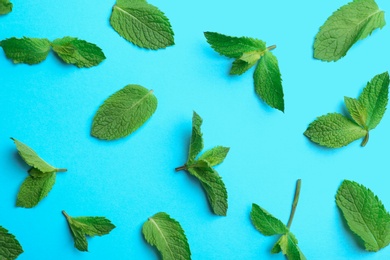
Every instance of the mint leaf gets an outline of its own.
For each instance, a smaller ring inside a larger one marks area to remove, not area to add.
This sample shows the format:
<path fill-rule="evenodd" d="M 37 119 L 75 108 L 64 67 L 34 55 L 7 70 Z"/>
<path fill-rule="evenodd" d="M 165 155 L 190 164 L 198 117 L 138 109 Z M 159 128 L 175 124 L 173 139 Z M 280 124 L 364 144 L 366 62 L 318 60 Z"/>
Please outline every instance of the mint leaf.
<path fill-rule="evenodd" d="M 283 92 L 281 75 L 279 69 L 278 62 L 275 56 L 270 52 L 266 52 L 260 60 L 254 73 L 254 82 L 256 94 L 265 102 L 270 106 L 284 112 L 284 96 Z"/>
<path fill-rule="evenodd" d="M 369 251 L 377 251 L 387 246 L 390 242 L 390 214 L 387 212 L 382 203 L 372 191 L 362 185 L 352 181 L 344 180 L 337 192 L 336 197 L 336 203 L 342 212 L 351 230 L 363 240 L 365 245 L 365 249 Z"/>
<path fill-rule="evenodd" d="M 336 61 L 344 56 L 352 46 L 356 42 L 367 37 L 377 28 L 381 28 L 385 25 L 384 12 L 380 10 L 374 0 L 355 0 L 343 6 L 331 15 L 319 31 L 315 38 L 314 47 L 314 58 L 326 61 Z"/>
<path fill-rule="evenodd" d="M 56 172 L 48 173 L 40 173 L 37 169 L 33 169 L 29 176 L 25 180 L 22 184 L 19 191 L 17 198 L 16 206 L 20 207 L 31 208 L 36 206 L 42 199 L 46 197 L 52 188 L 55 182 L 56 176 Z"/>
<path fill-rule="evenodd" d="M 112 95 L 101 105 L 93 119 L 92 129 L 91 134 L 99 139 L 112 140 L 124 137 L 132 133 L 144 124 L 154 113 L 157 107 L 157 100 L 152 91 L 138 85 L 128 85 Z"/>
<path fill-rule="evenodd" d="M 12 11 L 13 5 L 9 0 L 0 0 L 0 15 L 2 15 L 10 13 Z"/>
<path fill-rule="evenodd" d="M 318 117 L 314 122 L 312 122 L 304 133 L 310 140 L 323 146 L 331 148 L 337 148 L 345 146 L 354 141 L 363 137 L 367 134 L 367 130 L 364 129 L 344 116 L 338 113 L 331 113 L 326 115 Z"/>
<path fill-rule="evenodd" d="M 178 260 L 176 259 L 186 260 L 191 259 L 191 254 L 189 245 L 186 238 L 185 233 L 181 226 L 179 222 L 172 218 L 167 214 L 163 212 L 160 212 L 149 218 L 144 224 L 142 228 L 142 232 L 144 236 L 146 241 L 152 246 L 156 246 L 161 255 L 163 260 Z"/>
<path fill-rule="evenodd" d="M 250 214 L 251 219 L 254 226 L 259 232 L 266 236 L 282 235 L 272 248 L 270 253 L 277 253 L 282 252 L 288 259 L 295 260 L 305 260 L 306 258 L 300 250 L 298 246 L 298 241 L 295 237 L 290 231 L 290 228 L 294 217 L 300 194 L 301 180 L 298 180 L 296 184 L 296 189 L 292 207 L 289 220 L 287 226 L 286 226 L 278 219 L 261 207 L 254 203 L 252 205 L 252 210 Z"/>
<path fill-rule="evenodd" d="M 260 40 L 252 38 L 246 37 L 233 37 L 214 32 L 203 32 L 208 42 L 214 50 L 220 54 L 230 58 L 240 58 L 244 53 L 253 52 L 261 52 L 266 50 L 266 46 L 264 42 Z"/>
<path fill-rule="evenodd" d="M 271 236 L 279 234 L 285 234 L 290 231 L 288 229 L 283 223 L 257 204 L 253 203 L 252 206 L 252 210 L 250 214 L 251 220 L 256 229 L 264 235 L 267 236 Z"/>
<path fill-rule="evenodd" d="M 202 150 L 204 145 L 203 142 L 202 132 L 201 131 L 202 119 L 194 110 L 193 114 L 192 123 L 192 133 L 191 137 L 189 150 L 188 163 L 192 163 L 196 157 L 201 151 Z"/>
<path fill-rule="evenodd" d="M 20 244 L 14 235 L 10 234 L 8 230 L 0 226 L 0 259 L 5 260 L 12 260 L 16 259 L 19 255 L 23 253 L 23 250 Z"/>
<path fill-rule="evenodd" d="M 91 237 L 96 236 L 101 236 L 111 233 L 109 232 L 115 228 L 111 221 L 104 217 L 72 217 L 68 215 L 65 211 L 61 211 L 65 217 L 67 221 L 72 235 L 74 239 L 74 245 L 78 250 L 83 251 L 88 251 L 88 243 L 86 237 L 87 236 Z"/>
<path fill-rule="evenodd" d="M 15 144 L 19 154 L 26 163 L 30 166 L 39 170 L 40 172 L 45 173 L 58 172 L 62 172 L 66 171 L 66 169 L 58 168 L 53 167 L 41 158 L 39 157 L 37 153 L 28 146 L 21 142 L 13 138 L 11 138 L 14 142 Z"/>
<path fill-rule="evenodd" d="M 226 188 L 220 176 L 212 167 L 221 163 L 225 158 L 230 148 L 219 146 L 215 147 L 212 149 L 207 151 L 197 159 L 196 158 L 203 148 L 203 142 L 201 130 L 202 118 L 194 111 L 192 122 L 193 122 L 189 153 L 187 161 L 184 165 L 175 169 L 177 171 L 185 170 L 198 179 L 206 193 L 209 203 L 213 211 L 217 215 L 226 216 L 228 205 Z"/>
<path fill-rule="evenodd" d="M 150 49 L 159 49 L 174 45 L 174 33 L 172 30 L 171 25 L 167 17 L 156 7 L 144 1 L 140 0 L 133 1 L 129 0 L 118 0 L 113 8 L 110 22 L 115 31 L 116 31 L 125 39 L 140 47 Z"/>
<path fill-rule="evenodd" d="M 388 101 L 389 77 L 388 71 L 386 72 L 375 76 L 367 85 L 363 90 L 362 94 L 359 96 L 359 100 L 367 111 L 367 116 L 366 125 L 369 130 L 374 129 L 380 122 L 385 112 Z"/>
<path fill-rule="evenodd" d="M 11 59 L 15 63 L 25 63 L 30 65 L 39 63 L 45 60 L 50 50 L 50 41 L 46 39 L 28 38 L 24 37 L 20 39 L 14 37 L 7 39 L 0 42 L 0 45 L 3 49 L 7 58 Z"/>
<path fill-rule="evenodd" d="M 197 178 L 201 183 L 202 186 L 206 193 L 208 200 L 213 211 L 217 215 L 226 216 L 228 207 L 227 197 L 227 193 L 226 188 L 221 178 L 217 172 L 212 168 L 208 162 L 199 159 L 197 162 L 187 168 L 187 171 Z"/>
<path fill-rule="evenodd" d="M 199 160 L 202 160 L 207 161 L 210 165 L 211 166 L 215 166 L 223 162 L 227 155 L 230 149 L 231 148 L 221 146 L 217 146 L 209 150 L 202 154 L 199 158 Z"/>
<path fill-rule="evenodd" d="M 270 106 L 284 112 L 284 97 L 282 85 L 281 74 L 279 68 L 277 59 L 270 51 L 277 47 L 273 45 L 267 48 L 265 42 L 260 40 L 246 37 L 233 37 L 213 32 L 205 32 L 204 34 L 208 42 L 215 51 L 222 55 L 236 59 L 233 63 L 230 72 L 231 75 L 241 75 L 252 67 L 257 63 L 257 66 L 253 75 L 256 94 L 266 103 Z"/>
<path fill-rule="evenodd" d="M 79 68 L 84 67 L 86 68 L 98 65 L 101 62 L 106 58 L 104 54 L 100 48 L 94 44 L 88 42 L 83 40 L 68 36 L 61 39 L 57 39 L 52 42 L 53 51 L 66 63 L 73 64 Z"/>
<path fill-rule="evenodd" d="M 367 120 L 367 111 L 363 103 L 358 100 L 353 98 L 345 97 L 344 96 L 344 101 L 349 113 L 355 122 L 360 126 L 364 128 L 366 124 Z"/>

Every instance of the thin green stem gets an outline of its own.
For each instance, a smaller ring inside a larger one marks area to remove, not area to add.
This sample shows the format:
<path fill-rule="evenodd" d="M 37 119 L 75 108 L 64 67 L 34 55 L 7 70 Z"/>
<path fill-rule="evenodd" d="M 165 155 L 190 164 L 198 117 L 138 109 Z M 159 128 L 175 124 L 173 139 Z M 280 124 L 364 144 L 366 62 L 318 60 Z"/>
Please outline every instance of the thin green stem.
<path fill-rule="evenodd" d="M 366 133 L 365 137 L 362 142 L 361 145 L 363 147 L 368 143 L 369 139 L 369 131 L 367 131 L 367 135 Z"/>
<path fill-rule="evenodd" d="M 67 172 L 67 169 L 63 168 L 59 168 L 58 167 L 57 172 Z"/>
<path fill-rule="evenodd" d="M 301 179 L 298 179 L 296 184 L 296 188 L 294 198 L 290 215 L 289 220 L 287 225 L 287 229 L 288 228 L 290 229 L 295 213 L 299 198 L 301 186 Z"/>
<path fill-rule="evenodd" d="M 64 211 L 66 210 L 62 210 L 62 214 L 68 219 L 70 216 Z"/>
<path fill-rule="evenodd" d="M 176 168 L 175 169 L 176 172 L 180 171 L 185 170 L 188 168 L 186 167 L 188 166 L 184 165 Z"/>
<path fill-rule="evenodd" d="M 272 45 L 268 47 L 267 46 L 268 51 L 270 51 L 276 48 L 276 45 Z"/>

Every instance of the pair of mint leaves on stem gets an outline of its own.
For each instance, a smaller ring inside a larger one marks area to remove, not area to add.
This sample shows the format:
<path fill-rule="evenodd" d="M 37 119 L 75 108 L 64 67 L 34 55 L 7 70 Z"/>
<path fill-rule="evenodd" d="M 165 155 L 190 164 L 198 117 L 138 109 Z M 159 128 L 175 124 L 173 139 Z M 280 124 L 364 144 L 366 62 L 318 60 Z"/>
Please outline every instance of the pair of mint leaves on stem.
<path fill-rule="evenodd" d="M 253 202 L 252 209 L 250 215 L 252 222 L 256 229 L 266 236 L 282 235 L 270 251 L 273 253 L 277 253 L 282 252 L 288 259 L 295 260 L 302 260 L 306 259 L 301 251 L 298 246 L 298 241 L 290 230 L 291 225 L 294 217 L 299 198 L 301 186 L 301 180 L 299 179 L 296 184 L 296 189 L 292 207 L 290 216 L 287 225 L 285 225 L 278 219 L 261 207 L 254 203 Z"/>
<path fill-rule="evenodd" d="M 25 180 L 21 186 L 18 194 L 17 199 L 16 206 L 28 208 L 31 208 L 37 205 L 42 199 L 46 197 L 52 188 L 55 182 L 57 172 L 63 172 L 67 171 L 66 169 L 53 167 L 45 161 L 33 150 L 28 146 L 21 142 L 11 137 L 15 144 L 19 154 L 26 163 L 31 167 L 28 171 L 29 176 Z"/>
<path fill-rule="evenodd" d="M 351 231 L 357 235 L 364 243 L 365 249 L 368 251 L 378 251 L 387 246 L 390 242 L 390 214 L 385 210 L 384 206 L 377 196 L 369 189 L 355 182 L 347 180 L 344 180 L 338 190 L 336 196 L 336 203 L 343 215 Z"/>
<path fill-rule="evenodd" d="M 388 101 L 389 81 L 389 75 L 387 71 L 374 77 L 363 90 L 358 99 L 346 97 L 344 98 L 345 104 L 352 120 L 339 113 L 332 113 L 319 117 L 313 122 L 308 127 L 304 134 L 314 142 L 326 147 L 335 148 L 342 147 L 356 140 L 365 137 L 361 146 L 365 146 L 369 138 L 369 131 L 375 128 L 380 122 L 385 112 Z"/>
<path fill-rule="evenodd" d="M 8 232 L 9 231 L 1 226 L 0 227 L 0 259 L 5 260 L 13 260 L 17 258 L 18 256 L 24 252 L 19 242 L 16 238 L 15 236 Z"/>
<path fill-rule="evenodd" d="M 228 207 L 226 188 L 221 178 L 217 172 L 213 167 L 223 162 L 229 151 L 229 148 L 221 146 L 215 147 L 205 152 L 196 159 L 196 158 L 203 149 L 204 145 L 201 129 L 202 118 L 194 111 L 192 121 L 192 132 L 187 162 L 182 166 L 175 169 L 177 171 L 186 170 L 193 176 L 199 180 L 207 196 L 210 205 L 214 213 L 221 216 L 226 216 Z"/>
<path fill-rule="evenodd" d="M 162 12 L 156 7 L 148 3 L 144 0 L 117 0 L 117 1 L 113 8 L 110 20 L 111 25 L 123 38 L 142 48 L 153 49 L 153 50 L 165 48 L 174 44 L 174 33 L 172 30 L 170 22 L 163 12 Z"/>
<path fill-rule="evenodd" d="M 349 49 L 358 41 L 367 37 L 376 29 L 383 28 L 386 23 L 384 17 L 384 12 L 380 10 L 374 0 L 355 0 L 341 7 L 341 8 L 332 14 L 320 29 L 315 38 L 314 47 L 314 57 L 324 61 L 336 61 L 346 55 Z"/>
<path fill-rule="evenodd" d="M 86 68 L 98 65 L 100 63 L 106 58 L 104 54 L 100 48 L 94 44 L 77 38 L 67 36 L 63 38 L 55 40 L 51 42 L 47 39 L 41 38 L 30 38 L 24 37 L 20 39 L 13 37 L 0 41 L 0 45 L 3 49 L 7 58 L 11 59 L 15 63 L 36 64 L 41 62 L 46 59 L 51 49 L 51 47 L 58 57 L 66 63 L 75 65 L 80 68 Z"/>
<path fill-rule="evenodd" d="M 282 81 L 277 58 L 270 51 L 277 47 L 274 45 L 266 47 L 266 43 L 261 40 L 247 37 L 234 37 L 228 36 L 214 32 L 205 32 L 204 34 L 208 42 L 215 51 L 224 56 L 235 59 L 231 68 L 230 73 L 232 75 L 241 75 L 252 67 L 257 64 L 253 77 L 254 79 L 255 92 L 262 100 L 270 106 L 284 112 L 284 97 L 282 85 Z"/>
<path fill-rule="evenodd" d="M 4 15 L 10 13 L 12 11 L 13 5 L 9 0 L 0 0 L 0 15 Z"/>

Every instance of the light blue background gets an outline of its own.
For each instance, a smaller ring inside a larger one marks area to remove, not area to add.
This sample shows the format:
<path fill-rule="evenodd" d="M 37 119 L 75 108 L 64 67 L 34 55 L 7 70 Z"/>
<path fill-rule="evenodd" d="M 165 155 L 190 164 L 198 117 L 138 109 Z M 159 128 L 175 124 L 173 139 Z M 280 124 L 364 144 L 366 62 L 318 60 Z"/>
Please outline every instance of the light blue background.
<path fill-rule="evenodd" d="M 142 223 L 155 213 L 164 211 L 180 222 L 187 235 L 193 259 L 285 259 L 281 254 L 271 256 L 270 249 L 278 237 L 265 237 L 254 229 L 249 218 L 252 202 L 257 203 L 286 223 L 289 217 L 296 179 L 302 178 L 301 196 L 292 228 L 307 259 L 390 259 L 390 247 L 375 253 L 364 252 L 344 223 L 334 201 L 336 191 L 343 179 L 354 180 L 372 189 L 389 209 L 390 199 L 388 160 L 390 114 L 386 114 L 365 148 L 357 141 L 342 149 L 324 149 L 310 142 L 303 134 L 309 123 L 327 112 L 344 112 L 343 96 L 357 97 L 365 85 L 373 76 L 389 69 L 390 26 L 374 32 L 372 36 L 356 44 L 344 58 L 335 63 L 325 63 L 312 58 L 313 37 L 330 14 L 348 1 L 293 1 L 279 0 L 271 1 L 249 0 L 235 1 L 150 1 L 168 15 L 174 30 L 176 45 L 160 51 L 148 51 L 136 47 L 119 36 L 108 23 L 114 1 L 49 1 L 13 0 L 14 12 L 0 18 L 0 40 L 14 36 L 45 37 L 51 40 L 69 35 L 95 43 L 103 49 L 107 59 L 97 67 L 81 69 L 63 63 L 51 52 L 46 61 L 34 66 L 15 65 L 0 51 L 1 86 L 0 91 L 0 223 L 18 238 L 25 251 L 18 259 L 158 259 L 159 255 L 144 240 L 141 233 Z M 217 31 L 228 35 L 256 37 L 278 47 L 272 52 L 277 56 L 282 74 L 286 108 L 284 114 L 268 107 L 255 96 L 251 70 L 241 76 L 228 76 L 232 60 L 220 56 L 209 47 L 203 35 L 203 31 Z M 159 101 L 158 109 L 149 121 L 131 136 L 112 142 L 101 141 L 90 136 L 91 121 L 97 109 L 107 97 L 128 84 L 139 84 L 153 90 Z M 228 217 L 218 217 L 211 213 L 204 192 L 197 181 L 184 172 L 176 173 L 173 169 L 186 161 L 193 109 L 204 118 L 203 130 L 206 150 L 217 145 L 230 146 L 231 150 L 225 162 L 216 168 L 225 182 L 229 195 Z M 15 208 L 16 196 L 28 168 L 17 155 L 11 136 L 31 146 L 46 160 L 56 166 L 68 168 L 68 172 L 58 174 L 56 183 L 49 196 L 33 209 Z M 76 251 L 61 209 L 73 216 L 107 216 L 117 227 L 110 235 L 89 239 L 89 254 Z M 390 1 L 376 0 L 381 9 L 390 12 Z"/>

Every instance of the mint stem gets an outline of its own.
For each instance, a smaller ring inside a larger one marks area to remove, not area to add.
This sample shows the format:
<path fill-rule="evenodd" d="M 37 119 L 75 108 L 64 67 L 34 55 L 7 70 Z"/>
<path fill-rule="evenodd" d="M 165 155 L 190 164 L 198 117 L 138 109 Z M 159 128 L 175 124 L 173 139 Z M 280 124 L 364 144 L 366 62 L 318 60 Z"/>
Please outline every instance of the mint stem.
<path fill-rule="evenodd" d="M 59 168 L 58 167 L 57 172 L 67 172 L 67 169 L 63 168 Z"/>
<path fill-rule="evenodd" d="M 65 211 L 66 210 L 62 210 L 62 213 L 68 220 L 69 216 Z"/>
<path fill-rule="evenodd" d="M 368 143 L 369 139 L 369 133 L 367 130 L 367 133 L 361 144 L 362 148 L 363 147 Z"/>
<path fill-rule="evenodd" d="M 276 45 L 272 45 L 272 46 L 267 47 L 268 51 L 270 51 L 276 48 Z"/>
<path fill-rule="evenodd" d="M 295 213 L 299 198 L 301 186 L 301 179 L 298 179 L 296 184 L 296 188 L 294 198 L 290 215 L 289 220 L 287 225 L 287 229 L 288 228 L 290 229 Z"/>
<path fill-rule="evenodd" d="M 187 169 L 186 165 L 181 166 L 176 168 L 175 169 L 176 172 L 180 171 L 185 170 Z"/>

